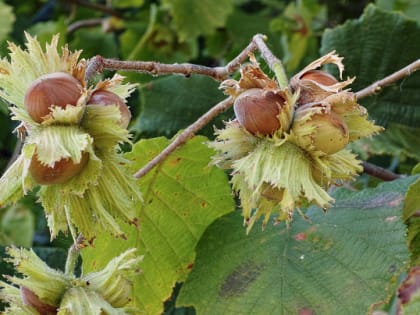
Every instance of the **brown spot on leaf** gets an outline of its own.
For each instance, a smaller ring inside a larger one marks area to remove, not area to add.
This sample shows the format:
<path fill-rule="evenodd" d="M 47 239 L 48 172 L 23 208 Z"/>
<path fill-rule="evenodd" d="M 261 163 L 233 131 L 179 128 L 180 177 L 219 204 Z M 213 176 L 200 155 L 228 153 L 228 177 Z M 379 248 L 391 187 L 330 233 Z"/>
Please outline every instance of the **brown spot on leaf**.
<path fill-rule="evenodd" d="M 204 200 L 201 204 L 202 209 L 203 208 L 206 208 L 207 206 L 207 204 Z"/>
<path fill-rule="evenodd" d="M 172 159 L 168 161 L 168 164 L 171 166 L 176 166 L 180 163 L 181 159 L 179 156 L 178 158 Z"/>
<path fill-rule="evenodd" d="M 306 233 L 302 232 L 300 233 L 298 233 L 294 235 L 294 239 L 298 241 L 302 241 L 306 239 Z"/>
<path fill-rule="evenodd" d="M 87 240 L 88 244 L 93 247 L 95 246 L 93 246 L 94 240 L 97 238 L 95 236 L 91 238 L 92 239 Z"/>
<path fill-rule="evenodd" d="M 225 278 L 225 280 L 219 292 L 219 296 L 226 298 L 238 296 L 246 292 L 249 286 L 257 279 L 261 272 L 264 266 L 262 265 L 258 265 L 252 262 L 246 262 L 239 266 Z"/>
<path fill-rule="evenodd" d="M 0 68 L 0 74 L 7 75 L 11 74 L 9 72 L 9 71 L 3 68 Z"/>
<path fill-rule="evenodd" d="M 390 201 L 389 204 L 391 207 L 395 207 L 399 205 L 400 205 L 404 198 L 402 198 L 404 197 L 400 195 L 399 197 L 394 199 L 395 200 Z"/>
<path fill-rule="evenodd" d="M 393 207 L 399 204 L 404 197 L 401 193 L 395 192 L 387 192 L 386 194 L 382 194 L 374 197 L 374 198 L 366 200 L 355 200 L 343 201 L 335 205 L 335 208 L 357 208 L 365 210 L 391 206 Z"/>
<path fill-rule="evenodd" d="M 398 299 L 399 297 L 401 304 L 405 304 L 409 303 L 412 297 L 418 296 L 418 295 L 420 291 L 420 266 L 416 266 L 416 267 L 411 268 L 406 278 L 402 284 L 400 286 L 398 290 Z"/>
<path fill-rule="evenodd" d="M 192 263 L 190 263 L 187 265 L 187 269 L 190 270 L 192 269 L 194 264 Z"/>
<path fill-rule="evenodd" d="M 303 308 L 298 311 L 298 315 L 315 315 L 315 312 L 309 308 L 305 308 L 307 307 Z"/>
<path fill-rule="evenodd" d="M 399 218 L 396 216 L 390 216 L 385 218 L 385 222 L 393 222 Z"/>

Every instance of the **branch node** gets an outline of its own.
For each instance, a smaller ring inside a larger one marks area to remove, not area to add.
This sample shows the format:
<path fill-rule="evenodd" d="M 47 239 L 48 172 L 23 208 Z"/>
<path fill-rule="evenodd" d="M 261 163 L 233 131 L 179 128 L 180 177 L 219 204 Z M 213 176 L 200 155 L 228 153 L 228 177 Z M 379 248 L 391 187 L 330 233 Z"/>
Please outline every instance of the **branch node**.
<path fill-rule="evenodd" d="M 85 77 L 87 81 L 94 75 L 103 71 L 104 67 L 104 58 L 100 55 L 96 55 L 96 56 L 90 59 L 87 66 Z"/>

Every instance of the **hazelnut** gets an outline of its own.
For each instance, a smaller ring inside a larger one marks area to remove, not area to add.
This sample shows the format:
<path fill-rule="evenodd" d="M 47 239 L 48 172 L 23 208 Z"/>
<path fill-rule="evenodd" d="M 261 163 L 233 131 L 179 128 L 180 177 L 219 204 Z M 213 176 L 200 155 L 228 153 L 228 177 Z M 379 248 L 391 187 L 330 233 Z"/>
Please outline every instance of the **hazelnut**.
<path fill-rule="evenodd" d="M 27 288 L 22 286 L 20 289 L 22 300 L 25 305 L 27 305 L 31 306 L 37 310 L 40 314 L 47 315 L 53 315 L 57 314 L 57 307 L 47 304 L 42 302 L 37 295 Z"/>
<path fill-rule="evenodd" d="M 328 73 L 324 71 L 318 70 L 310 70 L 301 76 L 301 80 L 311 80 L 316 82 L 325 86 L 330 86 L 335 84 L 339 82 L 338 81 L 335 77 Z"/>
<path fill-rule="evenodd" d="M 283 97 L 273 91 L 256 88 L 252 88 L 245 91 L 237 97 L 234 103 L 234 111 L 237 119 L 242 126 L 249 132 L 255 135 L 270 135 L 280 128 L 280 122 L 278 118 L 279 113 L 285 102 Z"/>
<path fill-rule="evenodd" d="M 300 111 L 299 109 L 296 111 L 295 118 L 292 129 L 296 135 L 300 135 L 300 130 L 306 130 L 310 127 L 314 127 L 314 132 L 308 135 L 299 136 L 302 144 L 306 145 L 311 144 L 318 150 L 328 154 L 333 154 L 344 148 L 349 143 L 349 133 L 347 125 L 341 116 L 332 111 L 316 113 L 311 116 L 309 120 L 300 119 L 308 110 L 312 110 L 311 108 Z"/>
<path fill-rule="evenodd" d="M 265 182 L 262 187 L 261 191 L 261 195 L 267 199 L 273 201 L 281 201 L 283 198 L 284 193 L 284 189 L 280 189 L 275 187 L 270 184 Z"/>
<path fill-rule="evenodd" d="M 302 105 L 315 102 L 320 101 L 324 99 L 328 96 L 334 92 L 329 91 L 328 87 L 338 83 L 335 77 L 326 72 L 318 70 L 309 70 L 300 77 L 298 81 L 293 80 L 292 87 L 295 90 L 300 88 L 300 94 L 298 102 L 299 105 Z"/>
<path fill-rule="evenodd" d="M 127 128 L 131 119 L 131 113 L 128 107 L 122 99 L 116 94 L 112 92 L 105 90 L 96 90 L 91 96 L 88 102 L 88 105 L 105 105 L 103 106 L 112 105 L 117 105 L 120 111 L 121 115 L 120 124 L 123 128 Z"/>
<path fill-rule="evenodd" d="M 87 152 L 83 152 L 82 157 L 80 162 L 76 164 L 70 159 L 62 159 L 56 162 L 55 162 L 54 166 L 50 167 L 41 163 L 38 159 L 36 154 L 33 155 L 29 169 L 30 172 L 35 181 L 39 184 L 44 185 L 61 184 L 66 182 L 72 178 L 77 175 L 83 170 L 87 163 L 89 159 L 89 155 Z"/>
<path fill-rule="evenodd" d="M 58 106 L 64 108 L 68 105 L 76 105 L 79 98 L 82 92 L 82 87 L 79 81 L 70 74 L 62 72 L 57 72 L 44 75 L 35 80 L 29 87 L 26 92 L 24 99 L 24 103 L 29 114 L 34 121 L 40 123 L 44 120 L 47 115 L 50 114 L 52 105 Z"/>
<path fill-rule="evenodd" d="M 317 125 L 317 130 L 313 138 L 314 144 L 317 149 L 328 154 L 333 154 L 341 150 L 348 144 L 349 140 L 349 133 L 347 125 L 341 117 L 332 111 L 327 114 L 317 114 L 313 116 L 311 122 Z"/>

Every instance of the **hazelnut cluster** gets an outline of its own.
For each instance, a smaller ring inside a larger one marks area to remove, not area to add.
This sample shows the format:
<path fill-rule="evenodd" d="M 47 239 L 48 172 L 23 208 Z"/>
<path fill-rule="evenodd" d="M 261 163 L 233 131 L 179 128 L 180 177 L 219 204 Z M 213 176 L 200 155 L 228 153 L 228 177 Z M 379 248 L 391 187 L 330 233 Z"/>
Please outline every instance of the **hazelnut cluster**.
<path fill-rule="evenodd" d="M 49 267 L 31 250 L 9 247 L 7 252 L 10 257 L 5 260 L 14 265 L 17 272 L 23 275 L 23 277 L 5 276 L 11 284 L 1 281 L 0 299 L 9 304 L 3 314 L 56 315 L 77 315 L 84 314 L 88 315 L 119 314 L 124 315 L 133 314 L 133 310 L 129 305 L 133 288 L 132 277 L 140 272 L 139 265 L 143 257 L 136 256 L 136 249 L 130 249 L 108 262 L 104 269 L 77 277 L 73 274 L 67 274 Z"/>
<path fill-rule="evenodd" d="M 44 51 L 36 39 L 27 34 L 27 49 L 23 50 L 12 43 L 9 44 L 10 60 L 4 59 L 0 61 L 0 96 L 11 104 L 12 119 L 21 121 L 21 125 L 17 128 L 23 143 L 22 153 L 13 164 L 0 179 L 0 206 L 12 202 L 16 202 L 23 195 L 36 186 L 40 186 L 39 196 L 46 213 L 52 239 L 61 231 L 66 232 L 68 221 L 72 222 L 86 239 L 92 239 L 100 232 L 107 230 L 118 236 L 124 236 L 116 220 L 120 218 L 130 223 L 137 223 L 135 204 L 142 200 L 134 179 L 125 166 L 127 162 L 120 153 L 119 143 L 130 142 L 130 135 L 127 129 L 131 115 L 125 100 L 135 88 L 134 84 L 122 84 L 123 77 L 115 74 L 113 78 L 100 81 L 94 85 L 89 85 L 85 80 L 86 60 L 79 60 L 80 52 L 70 52 L 67 47 L 63 47 L 60 54 L 57 49 L 58 35 L 46 47 Z"/>
<path fill-rule="evenodd" d="M 241 77 L 239 81 L 230 79 L 223 82 L 221 88 L 234 98 L 234 110 L 236 119 L 225 123 L 225 129 L 216 130 L 216 139 L 208 145 L 217 151 L 213 163 L 223 168 L 232 170 L 232 184 L 234 189 L 240 196 L 245 222 L 249 231 L 257 219 L 264 215 L 263 227 L 267 222 L 272 212 L 278 212 L 277 221 L 290 221 L 295 210 L 302 206 L 314 204 L 325 209 L 330 206 L 333 200 L 325 190 L 332 184 L 339 184 L 345 180 L 351 180 L 362 168 L 359 161 L 353 153 L 345 148 L 347 144 L 358 139 L 382 131 L 381 127 L 368 120 L 366 109 L 357 103 L 356 95 L 346 88 L 354 79 L 340 81 L 330 74 L 318 69 L 325 64 L 335 64 L 339 69 L 341 78 L 343 69 L 342 58 L 332 52 L 310 64 L 290 79 L 288 87 L 281 89 L 277 83 L 262 72 L 254 58 L 250 58 L 252 62 L 241 69 Z"/>

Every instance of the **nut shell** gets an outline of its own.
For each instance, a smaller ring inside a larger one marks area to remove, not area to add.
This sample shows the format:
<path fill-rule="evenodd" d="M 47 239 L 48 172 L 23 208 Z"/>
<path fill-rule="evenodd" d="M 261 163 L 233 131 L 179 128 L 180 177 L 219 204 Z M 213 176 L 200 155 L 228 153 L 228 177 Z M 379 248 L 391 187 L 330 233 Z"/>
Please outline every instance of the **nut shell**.
<path fill-rule="evenodd" d="M 62 72 L 57 72 L 44 75 L 35 80 L 29 87 L 26 92 L 24 99 L 24 103 L 29 114 L 34 121 L 38 123 L 41 123 L 51 111 L 50 107 L 53 105 L 64 108 L 69 104 L 75 106 L 82 93 L 82 87 L 79 81 L 70 74 Z"/>
<path fill-rule="evenodd" d="M 273 201 L 280 201 L 283 199 L 284 191 L 283 189 L 279 189 L 275 187 L 274 188 L 271 184 L 265 183 L 264 183 L 261 190 L 261 195 L 267 199 Z"/>
<path fill-rule="evenodd" d="M 318 70 L 310 70 L 301 76 L 301 80 L 311 80 L 323 85 L 328 86 L 334 85 L 334 84 L 338 83 L 338 81 L 335 77 L 328 73 L 324 71 Z"/>
<path fill-rule="evenodd" d="M 298 105 L 302 105 L 314 102 L 321 101 L 334 92 L 328 90 L 328 87 L 338 83 L 338 81 L 335 77 L 328 73 L 323 71 L 317 70 L 310 70 L 305 72 L 295 84 L 297 85 L 292 87 L 295 90 L 299 88 L 300 94 L 298 101 Z"/>
<path fill-rule="evenodd" d="M 33 155 L 29 169 L 32 176 L 37 183 L 41 185 L 61 184 L 66 182 L 72 178 L 77 175 L 83 170 L 87 163 L 89 159 L 89 154 L 83 151 L 82 157 L 80 163 L 75 163 L 70 159 L 62 159 L 56 162 L 53 167 L 50 167 L 41 163 L 38 159 L 36 154 Z"/>
<path fill-rule="evenodd" d="M 106 106 L 111 105 L 117 105 L 120 111 L 121 115 L 120 124 L 123 128 L 127 128 L 131 119 L 131 113 L 128 107 L 122 99 L 116 94 L 112 92 L 105 90 L 96 90 L 91 96 L 88 102 L 88 105 L 102 105 Z"/>
<path fill-rule="evenodd" d="M 37 295 L 27 288 L 25 287 L 21 287 L 20 289 L 22 300 L 25 305 L 27 305 L 31 306 L 37 310 L 40 314 L 45 315 L 53 315 L 57 314 L 57 307 L 47 304 L 42 302 Z"/>
<path fill-rule="evenodd" d="M 280 128 L 280 123 L 278 117 L 279 113 L 285 102 L 283 97 L 273 91 L 255 88 L 245 91 L 237 97 L 234 103 L 234 109 L 236 117 L 240 124 L 249 132 L 255 135 L 270 135 Z"/>
<path fill-rule="evenodd" d="M 348 144 L 349 140 L 349 133 L 348 128 L 346 124 L 342 118 L 337 114 L 331 111 L 330 113 L 321 114 L 317 114 L 313 115 L 311 119 L 308 123 L 315 124 L 316 126 L 316 132 L 312 137 L 313 141 L 313 145 L 319 150 L 327 154 L 333 154 L 341 150 Z"/>

